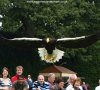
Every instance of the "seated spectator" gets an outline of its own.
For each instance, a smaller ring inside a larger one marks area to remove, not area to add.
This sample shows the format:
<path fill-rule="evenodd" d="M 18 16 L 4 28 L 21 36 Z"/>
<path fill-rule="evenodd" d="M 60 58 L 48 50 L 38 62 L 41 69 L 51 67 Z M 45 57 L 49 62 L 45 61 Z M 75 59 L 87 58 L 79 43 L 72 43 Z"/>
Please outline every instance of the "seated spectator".
<path fill-rule="evenodd" d="M 9 76 L 8 69 L 9 68 L 4 67 L 2 71 L 2 78 L 0 78 L 0 90 L 11 90 L 12 85 L 11 80 L 7 77 Z"/>
<path fill-rule="evenodd" d="M 14 83 L 12 89 L 13 90 L 28 90 L 27 84 L 25 80 L 24 81 L 24 77 L 21 75 L 20 74 L 18 78 Z"/>
<path fill-rule="evenodd" d="M 39 75 L 38 78 L 38 80 L 33 83 L 32 90 L 50 90 L 49 83 L 47 82 L 45 82 L 44 77 L 43 75 Z"/>

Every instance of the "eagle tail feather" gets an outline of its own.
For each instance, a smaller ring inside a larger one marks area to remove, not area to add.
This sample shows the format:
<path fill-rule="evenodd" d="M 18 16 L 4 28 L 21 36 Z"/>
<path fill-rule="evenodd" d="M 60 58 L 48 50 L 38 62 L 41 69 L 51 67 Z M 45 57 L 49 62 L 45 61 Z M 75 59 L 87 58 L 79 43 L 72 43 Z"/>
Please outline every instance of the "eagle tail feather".
<path fill-rule="evenodd" d="M 63 54 L 64 56 L 64 51 L 58 50 L 60 49 L 55 48 L 55 51 L 54 49 L 52 54 L 48 54 L 46 49 L 44 48 L 38 48 L 38 52 L 40 57 L 41 57 L 41 60 L 43 60 L 47 62 L 48 63 L 53 63 L 57 62 L 61 59 L 62 59 Z"/>

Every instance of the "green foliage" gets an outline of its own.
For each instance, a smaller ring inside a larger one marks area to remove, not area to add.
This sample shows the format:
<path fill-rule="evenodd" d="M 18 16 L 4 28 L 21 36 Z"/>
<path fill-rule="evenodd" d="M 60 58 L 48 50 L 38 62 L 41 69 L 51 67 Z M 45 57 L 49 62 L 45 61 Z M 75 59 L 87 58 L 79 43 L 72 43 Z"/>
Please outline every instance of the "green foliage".
<path fill-rule="evenodd" d="M 44 36 L 50 35 L 49 36 L 63 37 L 71 35 L 72 36 L 78 35 L 81 33 L 87 32 L 91 30 L 91 31 L 95 32 L 94 29 L 99 29 L 99 19 L 98 21 L 99 14 L 98 10 L 95 5 L 84 1 L 85 0 L 75 0 L 77 1 L 70 0 L 66 3 L 56 3 L 58 4 L 52 3 L 38 3 L 40 4 L 33 3 L 29 3 L 24 0 L 17 0 L 15 1 L 11 0 L 10 3 L 9 7 L 6 13 L 5 12 L 6 16 L 4 20 L 3 27 L 5 31 L 11 31 L 13 32 L 19 30 L 18 33 L 19 32 L 27 32 L 23 34 L 29 34 L 27 35 L 32 36 L 30 33 L 34 34 L 32 32 L 36 31 L 33 36 L 38 36 L 41 29 L 41 34 L 45 34 Z M 4 26 L 7 26 L 7 23 L 8 21 L 8 26 L 10 26 L 12 27 L 8 29 Z M 20 31 L 19 28 L 24 29 Z M 6 25 L 4 25 L 5 23 L 6 21 Z M 13 22 L 15 22 L 16 23 L 11 23 Z M 10 22 L 11 24 L 9 25 Z"/>

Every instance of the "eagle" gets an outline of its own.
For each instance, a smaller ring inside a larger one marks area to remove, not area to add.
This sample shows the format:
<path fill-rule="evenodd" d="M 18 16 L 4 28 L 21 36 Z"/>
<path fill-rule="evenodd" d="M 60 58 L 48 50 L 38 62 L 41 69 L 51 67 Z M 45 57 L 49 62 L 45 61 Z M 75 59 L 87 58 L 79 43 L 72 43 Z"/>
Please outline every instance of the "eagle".
<path fill-rule="evenodd" d="M 24 48 L 37 48 L 38 50 L 39 55 L 41 58 L 41 60 L 43 60 L 47 62 L 48 63 L 53 63 L 57 62 L 61 59 L 62 59 L 63 54 L 64 56 L 64 51 L 61 50 L 56 47 L 60 46 L 66 48 L 84 48 L 89 46 L 93 44 L 99 40 L 100 40 L 100 32 L 95 34 L 85 36 L 75 37 L 71 37 L 59 38 L 59 39 L 47 37 L 48 38 L 30 38 L 26 37 L 18 38 L 13 38 L 9 39 L 2 37 L 0 37 L 0 46 L 4 46 L 5 45 L 10 46 L 14 46 Z"/>

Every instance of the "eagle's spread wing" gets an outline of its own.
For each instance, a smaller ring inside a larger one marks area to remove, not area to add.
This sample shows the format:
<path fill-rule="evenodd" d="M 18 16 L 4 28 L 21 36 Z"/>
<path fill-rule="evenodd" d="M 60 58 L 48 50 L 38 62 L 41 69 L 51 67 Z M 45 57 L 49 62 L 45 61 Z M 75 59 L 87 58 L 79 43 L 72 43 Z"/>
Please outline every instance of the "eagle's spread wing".
<path fill-rule="evenodd" d="M 96 34 L 87 36 L 84 36 L 72 38 L 67 38 L 57 39 L 57 44 L 63 47 L 68 48 L 83 48 L 87 47 L 92 44 L 99 40 L 100 40 L 100 33 Z"/>
<path fill-rule="evenodd" d="M 20 48 L 37 48 L 42 46 L 42 39 L 36 38 L 28 38 L 22 37 L 24 38 L 14 38 L 12 39 L 0 38 L 0 46 L 8 46 Z"/>
<path fill-rule="evenodd" d="M 14 47 L 12 46 L 19 48 L 38 48 L 38 51 L 41 58 L 41 60 L 45 60 L 46 62 L 53 63 L 59 61 L 59 59 L 62 59 L 63 54 L 64 56 L 64 51 L 62 51 L 56 48 L 57 45 L 60 45 L 61 47 L 70 48 L 83 48 L 88 46 L 94 43 L 99 40 L 100 40 L 100 32 L 98 33 L 93 35 L 85 36 L 78 37 L 72 38 L 66 38 L 56 39 L 50 38 L 52 39 L 48 38 L 44 39 L 34 38 L 14 38 L 12 39 L 0 38 L 0 46 L 6 46 L 4 45 L 9 46 L 10 46 Z M 42 47 L 44 48 L 41 48 Z"/>

